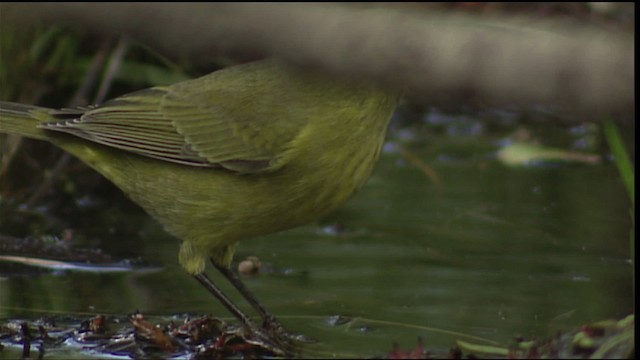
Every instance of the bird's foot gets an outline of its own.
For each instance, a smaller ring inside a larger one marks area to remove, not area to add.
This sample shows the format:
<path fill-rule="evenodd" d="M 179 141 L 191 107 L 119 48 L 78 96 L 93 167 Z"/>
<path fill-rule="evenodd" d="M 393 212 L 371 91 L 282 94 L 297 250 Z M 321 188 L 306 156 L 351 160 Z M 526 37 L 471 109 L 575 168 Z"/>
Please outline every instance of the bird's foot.
<path fill-rule="evenodd" d="M 276 317 L 272 315 L 268 315 L 264 320 L 263 325 L 263 329 L 274 337 L 276 338 L 283 339 L 285 342 L 294 344 L 297 343 L 312 343 L 316 341 L 302 334 L 296 333 L 291 332 L 285 328 Z"/>

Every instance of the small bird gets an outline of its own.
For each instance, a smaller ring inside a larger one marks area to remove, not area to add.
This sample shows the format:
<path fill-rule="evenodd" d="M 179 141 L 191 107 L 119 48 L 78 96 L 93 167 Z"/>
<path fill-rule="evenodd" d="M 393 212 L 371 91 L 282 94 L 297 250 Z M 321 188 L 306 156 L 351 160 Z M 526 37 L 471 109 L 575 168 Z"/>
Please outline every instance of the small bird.
<path fill-rule="evenodd" d="M 276 318 L 262 306 L 230 268 L 237 241 L 288 229 L 309 222 L 335 209 L 348 200 L 368 179 L 379 156 L 389 122 L 400 95 L 363 81 L 350 81 L 291 67 L 273 60 L 263 60 L 222 69 L 202 77 L 166 86 L 158 86 L 117 97 L 100 105 L 60 110 L 0 101 L 0 133 L 18 134 L 29 138 L 47 141 L 74 155 L 107 178 L 181 241 L 178 258 L 183 268 L 209 290 L 232 313 L 251 330 L 259 331 L 258 327 L 229 299 L 205 273 L 207 259 L 233 284 L 262 317 L 264 328 L 282 328 Z"/>

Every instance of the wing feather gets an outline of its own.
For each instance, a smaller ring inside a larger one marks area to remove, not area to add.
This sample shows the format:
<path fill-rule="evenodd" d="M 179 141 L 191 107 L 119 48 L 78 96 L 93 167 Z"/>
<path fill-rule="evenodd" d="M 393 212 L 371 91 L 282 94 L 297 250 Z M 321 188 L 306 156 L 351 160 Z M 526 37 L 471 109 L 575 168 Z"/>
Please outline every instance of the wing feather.
<path fill-rule="evenodd" d="M 94 107 L 58 110 L 51 113 L 57 121 L 42 123 L 41 127 L 49 130 L 65 132 L 118 149 L 171 162 L 202 167 L 222 167 L 239 172 L 255 172 L 272 170 L 282 166 L 282 161 L 276 161 L 299 131 L 299 127 L 287 125 L 278 129 L 275 123 L 266 120 L 279 114 L 264 114 L 260 117 L 256 116 L 262 110 L 270 108 L 269 99 L 274 99 L 273 95 L 260 93 L 259 89 L 268 88 L 260 84 L 266 81 L 277 81 L 281 76 L 272 72 L 282 71 L 270 65 L 258 64 L 251 66 L 244 66 L 242 80 L 238 80 L 238 75 L 232 67 L 203 77 L 166 87 L 157 87 L 128 94 Z M 259 134 L 267 132 L 270 136 L 269 142 L 262 139 Z M 258 90 L 251 94 L 251 88 Z M 237 114 L 245 114 L 244 119 Z"/>

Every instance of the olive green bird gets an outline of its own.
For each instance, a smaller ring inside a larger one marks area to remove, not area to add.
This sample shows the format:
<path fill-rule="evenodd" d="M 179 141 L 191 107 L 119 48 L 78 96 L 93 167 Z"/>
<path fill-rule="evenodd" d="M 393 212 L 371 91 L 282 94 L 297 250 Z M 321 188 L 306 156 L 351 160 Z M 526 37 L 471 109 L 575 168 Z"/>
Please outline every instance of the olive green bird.
<path fill-rule="evenodd" d="M 310 72 L 293 69 L 272 60 L 268 60 L 230 67 L 199 78 L 167 86 L 159 86 L 121 96 L 97 106 L 58 110 L 0 101 L 0 132 L 20 135 L 49 142 L 74 155 L 110 180 L 180 240 L 179 261 L 186 271 L 197 279 L 249 328 L 256 329 L 252 321 L 237 308 L 204 273 L 207 259 L 235 286 L 263 318 L 265 327 L 279 326 L 274 317 L 268 313 L 229 268 L 237 241 L 288 229 L 309 222 L 335 209 L 349 199 L 367 180 L 380 153 L 389 120 L 397 104 L 399 94 L 385 91 L 371 84 L 345 81 Z"/>

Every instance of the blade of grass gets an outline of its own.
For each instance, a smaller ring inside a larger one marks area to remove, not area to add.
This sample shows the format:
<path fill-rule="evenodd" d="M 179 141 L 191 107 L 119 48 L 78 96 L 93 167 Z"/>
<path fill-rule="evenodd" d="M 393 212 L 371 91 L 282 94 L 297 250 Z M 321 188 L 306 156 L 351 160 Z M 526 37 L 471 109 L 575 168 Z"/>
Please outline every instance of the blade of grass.
<path fill-rule="evenodd" d="M 604 133 L 612 153 L 614 156 L 616 165 L 623 181 L 626 187 L 631 200 L 630 217 L 631 215 L 630 244 L 630 253 L 632 268 L 632 281 L 633 295 L 635 299 L 635 187 L 634 170 L 617 127 L 611 119 L 607 119 L 604 123 Z"/>
<path fill-rule="evenodd" d="M 634 170 L 617 127 L 611 119 L 604 121 L 604 132 L 611 151 L 615 158 L 615 162 L 617 166 L 622 179 L 626 187 L 632 203 L 633 208 L 635 205 L 634 176 Z"/>

